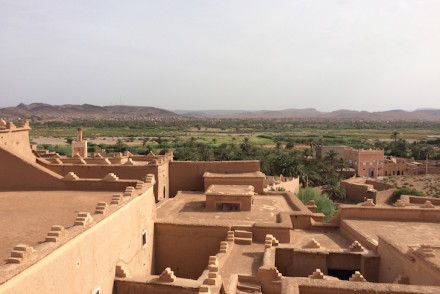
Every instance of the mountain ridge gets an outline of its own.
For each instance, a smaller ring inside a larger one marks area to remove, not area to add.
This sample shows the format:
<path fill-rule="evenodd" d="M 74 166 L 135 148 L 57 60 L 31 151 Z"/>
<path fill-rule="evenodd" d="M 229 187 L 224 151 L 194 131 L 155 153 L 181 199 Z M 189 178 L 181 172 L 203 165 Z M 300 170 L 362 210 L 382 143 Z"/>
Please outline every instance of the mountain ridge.
<path fill-rule="evenodd" d="M 10 107 L 0 108 L 0 117 L 8 119 L 27 118 L 37 117 L 46 120 L 98 119 L 146 120 L 156 119 L 165 120 L 188 119 L 279 119 L 302 120 L 348 120 L 371 121 L 440 121 L 440 109 L 428 108 L 417 109 L 413 111 L 408 111 L 399 109 L 371 112 L 346 109 L 340 109 L 328 112 L 321 112 L 314 108 L 302 108 L 300 109 L 292 108 L 277 110 L 255 110 L 251 111 L 243 110 L 177 110 L 173 111 L 149 106 L 131 106 L 121 105 L 99 106 L 90 104 L 74 105 L 76 104 L 53 105 L 45 103 L 35 103 L 27 104 L 21 103 L 16 106 Z"/>

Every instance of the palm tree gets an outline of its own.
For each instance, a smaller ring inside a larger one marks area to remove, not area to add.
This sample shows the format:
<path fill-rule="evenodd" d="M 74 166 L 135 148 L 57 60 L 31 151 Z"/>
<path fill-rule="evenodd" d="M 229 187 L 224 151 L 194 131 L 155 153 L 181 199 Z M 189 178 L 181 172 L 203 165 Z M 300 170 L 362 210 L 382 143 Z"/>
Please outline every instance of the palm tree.
<path fill-rule="evenodd" d="M 314 139 L 308 139 L 309 147 L 310 145 L 310 150 L 312 158 L 314 157 L 314 149 L 313 149 L 315 144 L 313 140 Z"/>
<path fill-rule="evenodd" d="M 250 147 L 250 141 L 248 137 L 245 137 L 243 140 L 243 141 L 240 145 L 241 150 L 246 153 L 249 151 Z"/>
<path fill-rule="evenodd" d="M 289 140 L 286 144 L 285 149 L 290 150 L 292 150 L 294 147 L 294 142 L 291 140 Z"/>
<path fill-rule="evenodd" d="M 279 155 L 280 151 L 282 144 L 280 141 L 276 141 L 276 146 L 275 147 L 277 151 L 277 155 L 278 153 Z"/>
<path fill-rule="evenodd" d="M 397 141 L 399 133 L 397 131 L 393 131 L 391 137 L 394 141 L 394 150 L 393 155 L 395 155 L 396 157 L 397 153 Z"/>
<path fill-rule="evenodd" d="M 348 163 L 344 160 L 345 159 L 341 157 L 341 159 L 340 157 L 336 163 L 337 167 L 340 171 L 340 175 L 342 175 L 343 170 L 348 167 Z"/>
<path fill-rule="evenodd" d="M 336 151 L 332 149 L 327 152 L 326 159 L 328 159 L 330 162 L 332 166 L 334 162 L 334 161 L 338 155 Z"/>
<path fill-rule="evenodd" d="M 329 198 L 333 200 L 338 199 L 344 199 L 346 196 L 345 189 L 340 183 L 339 179 L 337 178 L 330 178 L 327 183 L 327 184 L 324 185 L 322 189 L 323 193 L 327 194 Z"/>

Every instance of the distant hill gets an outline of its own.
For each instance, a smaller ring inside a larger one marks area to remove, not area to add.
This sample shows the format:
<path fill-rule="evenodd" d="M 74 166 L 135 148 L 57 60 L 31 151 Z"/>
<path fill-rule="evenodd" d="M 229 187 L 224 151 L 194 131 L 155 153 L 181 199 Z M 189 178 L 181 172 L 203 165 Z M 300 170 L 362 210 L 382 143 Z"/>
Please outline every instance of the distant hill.
<path fill-rule="evenodd" d="M 27 105 L 21 103 L 14 107 L 0 108 L 0 117 L 8 119 L 27 118 L 38 118 L 44 120 L 52 120 L 93 119 L 105 119 L 109 120 L 113 119 L 126 120 L 170 120 L 193 119 L 272 119 L 322 121 L 347 121 L 345 120 L 355 121 L 440 121 L 440 109 L 434 109 L 426 108 L 413 111 L 395 110 L 376 112 L 358 111 L 343 109 L 330 112 L 321 112 L 313 108 L 299 109 L 269 110 L 250 111 L 242 110 L 204 110 L 198 111 L 182 110 L 170 111 L 158 108 L 141 106 L 97 106 L 88 104 L 78 105 L 53 105 L 42 103 L 34 103 Z"/>
<path fill-rule="evenodd" d="M 202 118 L 233 118 L 256 119 L 273 119 L 312 120 L 348 120 L 371 121 L 396 121 L 400 120 L 409 121 L 440 121 L 440 109 L 419 109 L 414 111 L 394 110 L 378 112 L 357 111 L 344 109 L 328 112 L 321 112 L 313 108 L 308 108 L 304 109 L 290 109 L 270 111 L 266 110 L 254 111 L 243 111 L 239 110 L 221 111 L 203 111 L 179 111 L 179 114 Z"/>
<path fill-rule="evenodd" d="M 34 103 L 27 105 L 22 103 L 14 107 L 0 108 L 0 117 L 9 119 L 38 117 L 42 119 L 53 120 L 61 120 L 82 119 L 86 118 L 93 119 L 125 119 L 129 120 L 168 119 L 179 119 L 183 117 L 173 112 L 159 108 L 140 106 L 123 106 L 119 105 L 115 106 L 97 106 L 88 104 L 78 105 L 72 105 L 68 104 L 64 105 L 53 105 L 41 103 Z"/>

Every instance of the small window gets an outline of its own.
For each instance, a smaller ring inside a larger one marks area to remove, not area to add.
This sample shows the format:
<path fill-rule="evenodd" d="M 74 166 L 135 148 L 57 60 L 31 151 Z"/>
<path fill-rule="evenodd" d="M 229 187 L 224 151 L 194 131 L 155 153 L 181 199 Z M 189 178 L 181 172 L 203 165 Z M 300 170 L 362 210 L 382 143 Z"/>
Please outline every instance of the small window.
<path fill-rule="evenodd" d="M 100 294 L 101 292 L 100 291 L 100 287 L 96 288 L 96 289 L 92 291 L 92 294 Z"/>
<path fill-rule="evenodd" d="M 143 231 L 142 236 L 142 247 L 145 247 L 147 243 L 147 235 L 146 231 Z"/>

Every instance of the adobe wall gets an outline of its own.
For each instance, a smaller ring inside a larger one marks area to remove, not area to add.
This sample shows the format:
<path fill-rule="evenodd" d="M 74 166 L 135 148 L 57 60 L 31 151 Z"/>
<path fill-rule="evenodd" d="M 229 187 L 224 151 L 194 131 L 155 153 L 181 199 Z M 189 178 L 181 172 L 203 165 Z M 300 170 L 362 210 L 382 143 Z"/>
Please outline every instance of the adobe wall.
<path fill-rule="evenodd" d="M 440 206 L 440 198 L 428 197 L 419 196 L 405 195 L 401 195 L 400 200 L 401 198 L 402 202 L 409 204 L 417 204 L 421 205 L 425 203 L 427 201 L 432 201 L 430 202 L 434 205 Z"/>
<path fill-rule="evenodd" d="M 163 191 L 165 187 L 165 198 L 169 198 L 169 179 L 168 177 L 169 163 L 164 163 L 158 166 L 154 165 L 149 166 L 123 165 L 99 165 L 67 164 L 59 165 L 61 164 L 48 164 L 40 160 L 38 161 L 41 165 L 58 174 L 59 175 L 64 176 L 69 172 L 73 172 L 81 178 L 96 178 L 101 179 L 110 173 L 113 173 L 121 179 L 134 179 L 141 180 L 148 174 L 154 174 L 157 183 L 154 186 L 154 192 L 157 198 L 156 201 L 163 199 Z"/>
<path fill-rule="evenodd" d="M 155 256 L 154 274 L 160 274 L 165 268 L 170 267 L 173 272 L 178 277 L 197 280 L 207 266 L 209 256 L 216 255 L 219 250 L 220 242 L 225 240 L 230 227 L 221 226 L 185 225 L 161 223 L 156 223 L 154 235 L 155 240 L 154 244 Z"/>
<path fill-rule="evenodd" d="M 28 190 L 32 189 L 53 190 L 60 189 L 64 186 L 61 181 L 62 177 L 61 176 L 42 167 L 35 163 L 35 156 L 33 161 L 22 158 L 20 154 L 14 154 L 0 147 L 0 190 L 8 190 L 12 191 L 17 190 Z"/>
<path fill-rule="evenodd" d="M 281 293 L 302 294 L 351 294 L 355 293 L 370 294 L 438 294 L 438 288 L 430 286 L 418 286 L 395 284 L 366 283 L 358 282 L 339 281 L 302 278 L 283 278 L 281 281 Z"/>
<path fill-rule="evenodd" d="M 205 192 L 211 185 L 249 185 L 254 187 L 254 189 L 255 193 L 262 194 L 264 191 L 264 178 L 254 177 L 234 177 L 236 178 L 228 177 L 205 177 L 204 180 L 204 188 Z"/>
<path fill-rule="evenodd" d="M 341 185 L 345 188 L 346 196 L 346 198 L 357 203 L 362 202 L 363 202 L 365 197 L 370 196 L 370 197 L 367 198 L 371 198 L 372 194 L 367 193 L 368 190 L 374 188 L 372 187 L 374 186 L 365 184 L 357 183 L 352 183 L 345 181 L 341 181 Z"/>
<path fill-rule="evenodd" d="M 144 275 L 151 274 L 152 267 L 155 207 L 153 189 L 150 188 L 140 196 L 132 198 L 118 209 L 58 248 L 25 270 L 21 272 L 0 286 L 0 293 L 95 293 L 94 290 L 100 288 L 101 293 L 112 293 L 115 274 L 115 265 L 120 263 L 126 266 L 131 275 Z M 44 253 L 47 247 L 54 246 L 53 243 L 43 243 L 37 252 Z M 147 243 L 145 247 L 142 246 L 142 233 L 145 229 L 147 233 Z M 69 234 L 82 229 L 82 227 L 74 227 L 67 230 Z M 9 267 L 19 266 L 21 265 L 5 265 Z M 94 219 L 98 219 L 98 215 L 93 215 Z"/>
<path fill-rule="evenodd" d="M 373 185 L 374 189 L 381 191 L 393 188 L 393 185 L 391 185 L 384 183 L 379 182 L 372 180 L 366 179 L 366 184 L 369 184 Z"/>
<path fill-rule="evenodd" d="M 178 286 L 179 280 L 178 277 L 175 282 L 171 283 L 149 283 L 146 279 L 141 281 L 137 280 L 135 281 L 124 279 L 116 279 L 115 281 L 114 294 L 123 294 L 127 293 L 134 294 L 145 294 L 149 293 L 160 294 L 199 294 L 199 287 L 194 285 L 188 285 L 182 282 Z"/>
<path fill-rule="evenodd" d="M 378 236 L 378 252 L 381 256 L 379 272 L 379 283 L 393 283 L 399 275 L 404 275 L 408 277 L 410 285 L 419 285 L 440 286 L 440 270 L 435 268 L 421 257 L 410 258 L 408 254 L 403 254 L 384 236 Z"/>
<path fill-rule="evenodd" d="M 156 201 L 160 201 L 160 200 L 169 198 L 169 188 L 170 190 L 169 181 L 169 164 L 168 162 L 166 163 L 158 166 L 157 171 L 155 175 L 156 179 L 155 189 Z"/>
<path fill-rule="evenodd" d="M 30 146 L 29 135 L 29 124 L 26 124 L 22 127 L 13 128 L 9 129 L 0 129 L 0 147 L 16 154 L 29 160 L 35 160 L 35 156 L 33 154 Z"/>
<path fill-rule="evenodd" d="M 306 277 L 312 274 L 316 269 L 320 269 L 322 273 L 327 275 L 329 269 L 360 271 L 367 280 L 371 282 L 378 282 L 379 257 L 377 256 L 364 256 L 360 254 L 356 254 L 343 252 L 330 252 L 323 250 L 314 250 L 295 248 L 276 248 L 275 261 L 276 268 L 285 276 L 292 277 Z"/>
<path fill-rule="evenodd" d="M 252 160 L 250 161 L 210 161 L 204 162 L 182 161 L 176 161 L 170 162 L 169 171 L 169 183 L 170 197 L 174 197 L 178 191 L 204 191 L 204 182 L 203 175 L 205 172 L 220 173 L 244 173 L 260 171 L 260 163 L 256 160 Z"/>
<path fill-rule="evenodd" d="M 392 207 L 371 207 L 361 206 L 339 205 L 338 212 L 329 222 L 334 223 L 345 219 L 386 220 L 406 221 L 433 222 L 440 222 L 440 210 L 436 209 L 426 209 L 415 207 L 410 207 L 410 206 L 402 208 Z"/>

